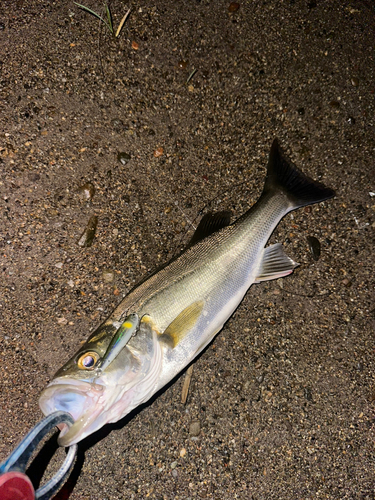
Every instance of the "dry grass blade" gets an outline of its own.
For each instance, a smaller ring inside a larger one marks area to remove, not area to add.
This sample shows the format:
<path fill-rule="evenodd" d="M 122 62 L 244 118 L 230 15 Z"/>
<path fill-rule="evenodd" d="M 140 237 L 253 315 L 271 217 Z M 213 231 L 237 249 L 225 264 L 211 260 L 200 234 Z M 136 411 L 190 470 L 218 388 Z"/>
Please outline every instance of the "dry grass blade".
<path fill-rule="evenodd" d="M 185 404 L 187 399 L 188 393 L 193 371 L 193 365 L 191 365 L 187 370 L 185 376 L 185 378 L 182 390 L 181 399 L 182 403 Z"/>
<path fill-rule="evenodd" d="M 116 39 L 119 35 L 122 29 L 124 24 L 128 17 L 131 11 L 131 9 L 129 9 L 125 15 L 123 17 L 119 25 L 115 34 Z"/>
<path fill-rule="evenodd" d="M 197 69 L 194 69 L 191 73 L 186 81 L 186 84 L 188 84 L 193 77 L 197 71 Z"/>

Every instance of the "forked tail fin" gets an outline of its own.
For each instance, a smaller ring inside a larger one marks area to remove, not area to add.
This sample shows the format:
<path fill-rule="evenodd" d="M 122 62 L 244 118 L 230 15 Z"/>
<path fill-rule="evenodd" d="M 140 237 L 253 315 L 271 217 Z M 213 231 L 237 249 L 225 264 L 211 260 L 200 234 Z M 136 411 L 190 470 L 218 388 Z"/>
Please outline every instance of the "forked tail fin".
<path fill-rule="evenodd" d="M 263 194 L 280 190 L 284 192 L 293 204 L 293 209 L 307 205 L 317 203 L 333 197 L 335 194 L 334 190 L 325 186 L 321 183 L 310 178 L 295 166 L 284 154 L 280 147 L 277 139 L 275 139 L 271 148 L 267 170 L 267 175 L 264 187 Z"/>

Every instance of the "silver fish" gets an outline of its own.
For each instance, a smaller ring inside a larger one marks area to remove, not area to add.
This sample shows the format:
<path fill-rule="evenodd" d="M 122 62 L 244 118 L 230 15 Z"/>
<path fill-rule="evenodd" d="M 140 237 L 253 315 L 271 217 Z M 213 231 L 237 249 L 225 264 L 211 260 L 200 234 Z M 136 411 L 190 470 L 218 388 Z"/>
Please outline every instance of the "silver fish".
<path fill-rule="evenodd" d="M 297 264 L 285 254 L 280 243 L 265 247 L 266 243 L 280 220 L 289 212 L 303 206 L 323 201 L 335 195 L 334 191 L 306 176 L 285 157 L 275 139 L 271 148 L 265 184 L 261 197 L 253 207 L 231 225 L 227 213 L 204 216 L 186 251 L 143 282 L 127 295 L 106 321 L 94 331 L 83 346 L 57 373 L 41 395 L 39 403 L 45 416 L 59 409 L 69 412 L 75 420 L 73 427 L 60 429 L 59 444 L 65 446 L 78 442 L 107 423 L 116 422 L 140 404 L 146 401 L 188 365 L 212 340 L 235 310 L 252 284 L 285 276 L 292 273 Z"/>

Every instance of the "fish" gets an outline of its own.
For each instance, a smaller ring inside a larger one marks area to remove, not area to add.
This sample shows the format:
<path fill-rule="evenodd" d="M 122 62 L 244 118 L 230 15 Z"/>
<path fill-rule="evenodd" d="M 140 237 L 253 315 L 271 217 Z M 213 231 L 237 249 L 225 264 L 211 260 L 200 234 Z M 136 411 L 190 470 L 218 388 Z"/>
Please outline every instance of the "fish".
<path fill-rule="evenodd" d="M 321 202 L 333 197 L 334 190 L 307 176 L 290 161 L 275 138 L 271 147 L 263 191 L 257 202 L 234 222 L 230 224 L 230 213 L 205 214 L 189 243 L 181 254 L 136 286 L 120 303 L 111 314 L 90 336 L 69 361 L 58 370 L 51 381 L 42 392 L 38 403 L 45 416 L 60 409 L 73 415 L 74 423 L 70 428 L 61 426 L 58 442 L 61 446 L 69 446 L 80 441 L 106 424 L 118 421 L 139 405 L 146 402 L 197 357 L 214 338 L 239 305 L 251 285 L 289 275 L 298 264 L 285 254 L 281 242 L 266 246 L 276 226 L 287 213 L 304 206 Z"/>

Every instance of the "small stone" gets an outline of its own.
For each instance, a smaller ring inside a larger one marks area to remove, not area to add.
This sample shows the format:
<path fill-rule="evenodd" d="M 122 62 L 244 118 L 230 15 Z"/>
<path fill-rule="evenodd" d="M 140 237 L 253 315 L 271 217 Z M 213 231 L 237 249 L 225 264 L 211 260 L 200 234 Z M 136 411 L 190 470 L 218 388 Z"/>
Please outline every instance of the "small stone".
<path fill-rule="evenodd" d="M 311 236 L 307 236 L 307 240 L 309 247 L 309 249 L 311 253 L 314 260 L 317 261 L 319 260 L 321 252 L 321 245 L 319 241 L 316 237 Z"/>
<path fill-rule="evenodd" d="M 186 454 L 186 449 L 184 448 L 183 447 L 180 451 L 180 457 L 183 458 Z"/>
<path fill-rule="evenodd" d="M 120 132 L 121 131 L 125 128 L 123 123 L 121 119 L 116 118 L 111 120 L 111 124 L 113 128 L 116 132 Z"/>
<path fill-rule="evenodd" d="M 62 269 L 63 265 L 63 263 L 61 262 L 59 262 L 55 264 L 55 267 L 59 269 Z"/>
<path fill-rule="evenodd" d="M 164 153 L 164 149 L 161 147 L 157 148 L 154 152 L 154 157 L 157 158 L 161 157 Z"/>
<path fill-rule="evenodd" d="M 307 401 L 312 402 L 313 402 L 312 392 L 310 387 L 305 387 L 304 390 L 304 396 Z"/>
<path fill-rule="evenodd" d="M 339 109 L 340 107 L 340 103 L 337 101 L 330 101 L 329 105 L 334 109 Z"/>
<path fill-rule="evenodd" d="M 195 437 L 199 436 L 201 429 L 200 422 L 197 420 L 191 422 L 189 428 L 189 432 L 190 436 Z"/>
<path fill-rule="evenodd" d="M 79 186 L 79 191 L 83 196 L 86 200 L 91 201 L 95 193 L 95 188 L 93 184 L 89 182 L 86 183 L 80 187 Z"/>
<path fill-rule="evenodd" d="M 117 159 L 121 164 L 126 165 L 129 161 L 131 159 L 131 155 L 127 153 L 123 152 L 118 152 L 117 157 Z"/>
<path fill-rule="evenodd" d="M 265 394 L 265 398 L 264 398 L 266 402 L 267 402 L 271 401 L 273 394 L 271 391 L 269 391 Z"/>
<path fill-rule="evenodd" d="M 240 4 L 236 2 L 231 2 L 228 8 L 228 11 L 232 13 L 233 12 L 235 12 L 239 10 L 240 6 Z"/>
<path fill-rule="evenodd" d="M 350 125 L 354 125 L 356 121 L 354 117 L 349 116 L 347 119 L 347 123 Z"/>
<path fill-rule="evenodd" d="M 103 269 L 102 275 L 103 281 L 109 283 L 114 281 L 114 272 L 111 270 L 105 269 L 104 271 Z"/>
<path fill-rule="evenodd" d="M 359 86 L 359 78 L 355 77 L 353 77 L 352 76 L 351 81 L 352 86 L 357 87 Z"/>
<path fill-rule="evenodd" d="M 179 462 L 175 461 L 173 462 L 172 462 L 170 467 L 172 468 L 170 469 L 175 469 L 177 467 L 178 463 Z"/>
<path fill-rule="evenodd" d="M 137 42 L 133 41 L 132 42 L 132 47 L 134 50 L 138 50 L 139 48 L 139 44 Z"/>
<path fill-rule="evenodd" d="M 79 239 L 77 243 L 79 246 L 84 247 L 89 247 L 91 246 L 95 236 L 98 221 L 98 217 L 96 216 L 91 216 L 86 227 Z"/>
<path fill-rule="evenodd" d="M 62 318 L 58 318 L 57 321 L 58 324 L 66 325 L 68 322 L 68 320 L 64 317 L 60 317 Z"/>

